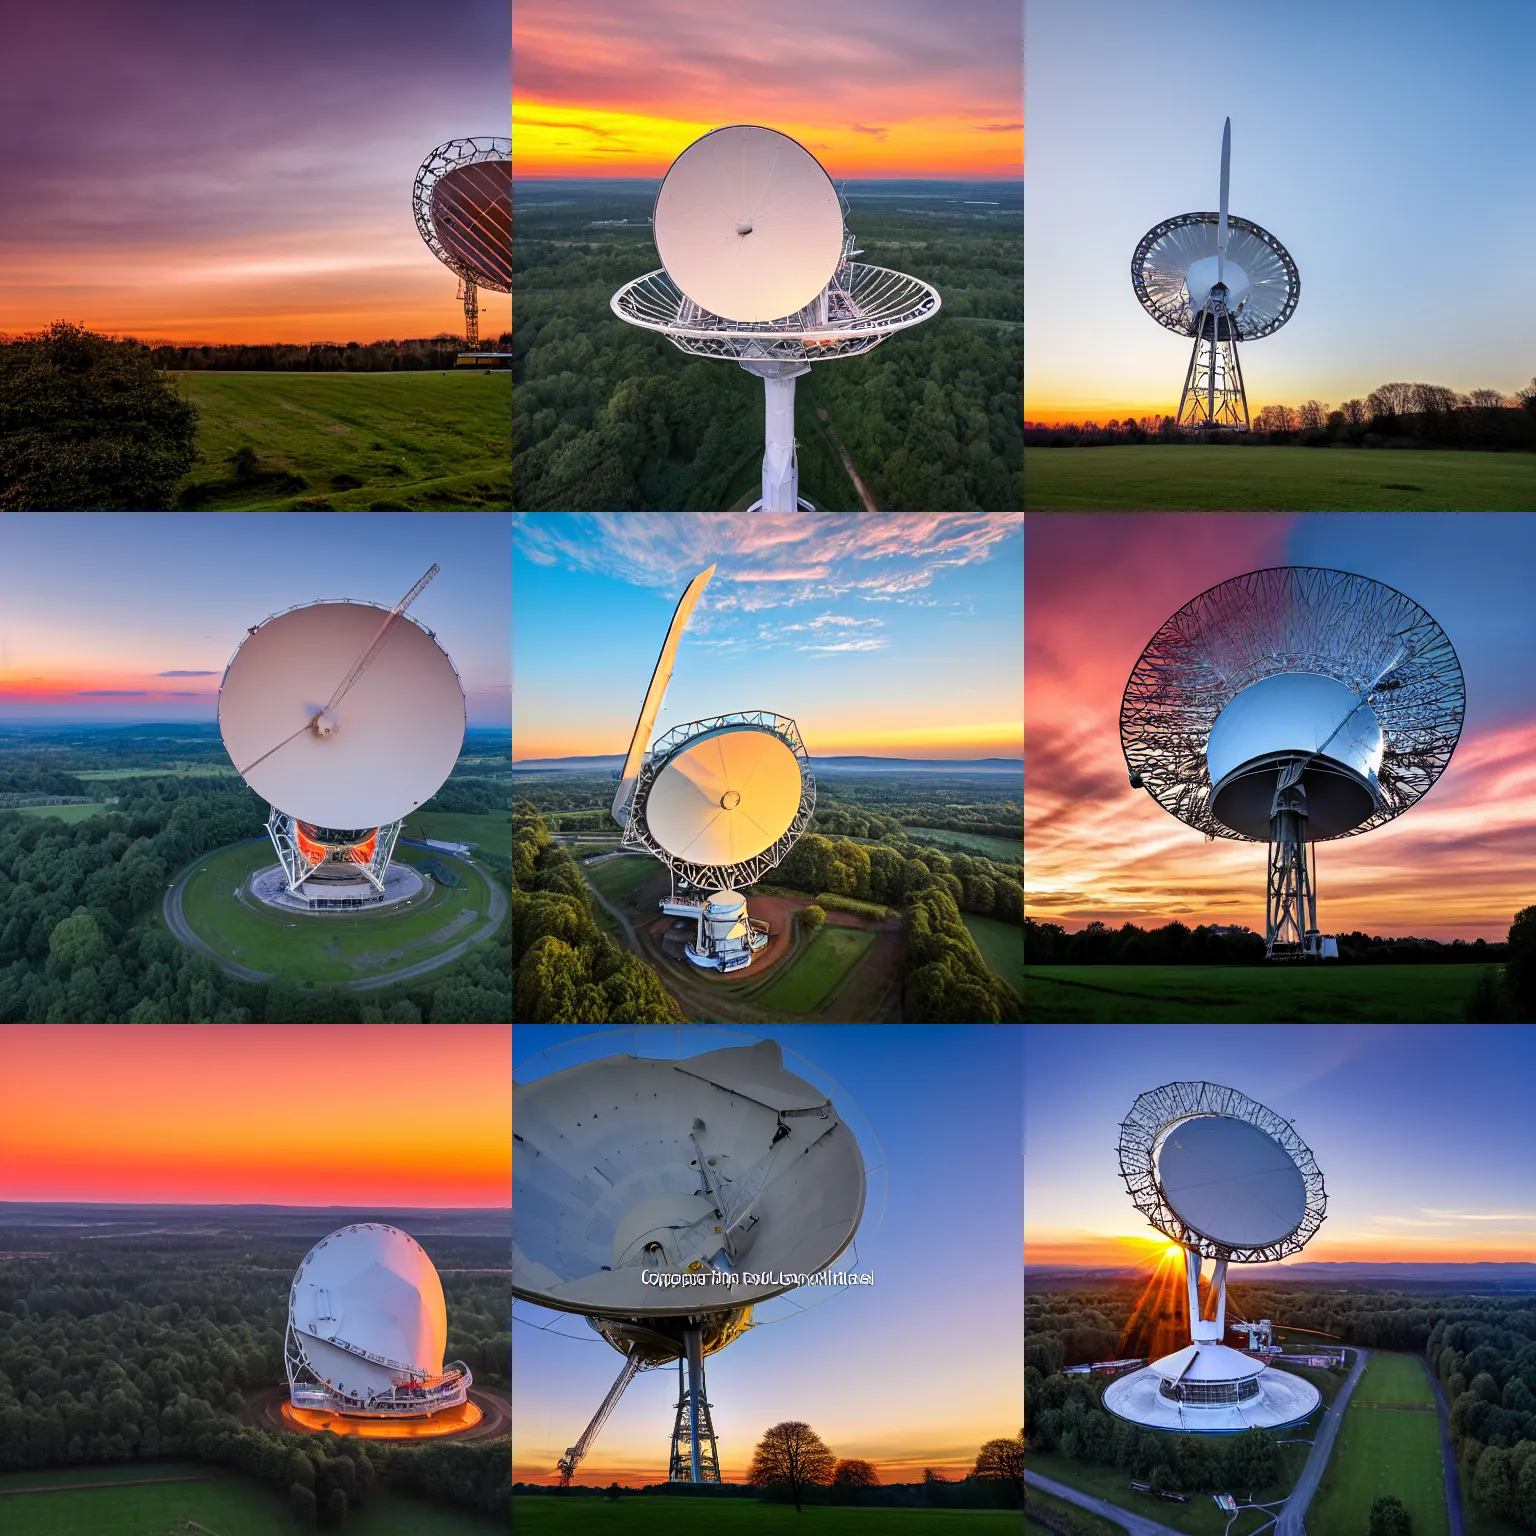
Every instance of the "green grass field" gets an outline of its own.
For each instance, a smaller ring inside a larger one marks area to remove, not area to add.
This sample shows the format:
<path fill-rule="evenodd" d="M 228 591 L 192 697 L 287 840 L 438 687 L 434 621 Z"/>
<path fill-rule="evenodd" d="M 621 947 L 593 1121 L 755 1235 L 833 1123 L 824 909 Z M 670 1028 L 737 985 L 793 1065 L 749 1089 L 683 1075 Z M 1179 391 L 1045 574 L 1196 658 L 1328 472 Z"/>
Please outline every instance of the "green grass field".
<path fill-rule="evenodd" d="M 486 879 L 479 869 L 450 855 L 436 854 L 457 871 L 464 885 L 451 889 L 437 888 L 405 909 L 357 916 L 309 916 L 248 907 L 236 898 L 234 892 L 250 872 L 276 863 L 270 844 L 265 839 L 208 856 L 187 884 L 182 909 L 190 928 L 220 953 L 260 972 L 285 972 L 301 983 L 343 982 L 377 975 L 426 959 L 451 947 L 479 925 L 491 898 Z M 427 855 L 406 848 L 397 854 L 412 864 Z"/>
<path fill-rule="evenodd" d="M 16 808 L 21 815 L 40 817 L 50 817 L 71 823 L 83 821 L 93 817 L 106 814 L 117 808 L 104 804 L 72 804 L 68 805 L 22 807 Z"/>
<path fill-rule="evenodd" d="M 764 1007 L 792 1014 L 813 1014 L 871 948 L 876 936 L 872 931 L 828 925 L 821 929 L 788 969 L 779 972 L 754 999 Z"/>
<path fill-rule="evenodd" d="M 465 373 L 187 373 L 173 375 L 201 414 L 197 446 L 202 458 L 181 487 L 205 486 L 200 505 L 216 509 L 294 509 L 320 500 L 337 509 L 399 508 L 408 509 L 510 508 L 510 374 Z M 245 445 L 256 451 L 259 473 L 301 475 L 308 485 L 286 489 L 271 481 L 241 488 L 232 478 L 230 456 Z"/>
<path fill-rule="evenodd" d="M 626 856 L 601 864 L 584 868 L 581 873 L 612 903 L 622 909 L 626 908 L 642 885 L 655 874 L 660 865 L 648 857 Z"/>
<path fill-rule="evenodd" d="M 1022 842 L 983 834 L 916 827 L 908 827 L 904 829 L 913 840 L 977 854 L 1006 863 L 1018 863 L 1022 858 Z"/>
<path fill-rule="evenodd" d="M 1530 510 L 1536 507 L 1536 456 L 1526 453 L 1417 450 L 1370 450 L 1192 445 L 1168 447 L 1123 446 L 1099 449 L 1025 449 L 1025 507 L 1032 509 L 1096 510 L 1145 509 L 1208 510 Z"/>
<path fill-rule="evenodd" d="M 475 844 L 505 853 L 511 852 L 511 810 L 507 810 L 481 814 L 440 812 L 417 812 L 407 818 L 402 835 L 409 838 L 423 838 Z"/>
<path fill-rule="evenodd" d="M 1027 966 L 1023 975 L 1026 1022 L 1349 1022 L 1394 1023 L 1458 1022 L 1482 966 L 1469 965 L 1382 965 L 1289 969 L 1281 967 L 1077 966 Z"/>
<path fill-rule="evenodd" d="M 977 943 L 990 970 L 1018 992 L 1023 992 L 1024 961 L 1023 928 L 1001 920 L 962 913 L 962 921 Z"/>
<path fill-rule="evenodd" d="M 78 771 L 73 776 L 83 781 L 107 781 L 134 778 L 201 776 L 234 776 L 235 770 L 231 765 L 203 764 L 179 764 L 162 768 L 130 768 L 111 770 Z"/>
<path fill-rule="evenodd" d="M 1332 1456 L 1305 1519 L 1309 1536 L 1357 1536 L 1369 1526 L 1370 1506 L 1376 1497 L 1390 1494 L 1399 1498 L 1409 1510 L 1414 1536 L 1448 1536 L 1438 1418 L 1434 1411 L 1379 1406 L 1393 1401 L 1433 1400 L 1422 1362 L 1415 1357 L 1376 1354 L 1358 1386 L 1344 1418 Z"/>
<path fill-rule="evenodd" d="M 538 1536 L 701 1536 L 792 1536 L 969 1536 L 1018 1531 L 1020 1518 L 1018 1510 L 921 1511 L 808 1506 L 798 1515 L 793 1505 L 771 1504 L 750 1499 L 707 1499 L 680 1497 L 630 1496 L 615 1502 L 590 1498 L 564 1500 L 548 1496 L 513 1498 L 513 1530 Z"/>
<path fill-rule="evenodd" d="M 1035 1489 L 1026 1487 L 1027 1504 L 1032 1508 L 1038 1508 L 1057 1520 L 1066 1522 L 1082 1536 L 1124 1536 L 1123 1528 L 1090 1511 Z M 1040 1532 L 1047 1536 L 1055 1536 L 1050 1528 L 1030 1522 L 1026 1511 L 1026 1532 Z"/>
<path fill-rule="evenodd" d="M 220 1536 L 288 1536 L 295 1528 L 285 1497 L 261 1485 L 202 1465 L 132 1464 L 11 1474 L 0 1477 L 0 1529 L 22 1536 L 171 1536 L 179 1520 L 187 1517 Z M 476 1536 L 501 1527 L 494 1521 L 391 1496 L 378 1490 L 365 1508 L 349 1512 L 346 1528 L 357 1536 Z M 190 1476 L 204 1478 L 212 1470 L 213 1478 L 194 1482 L 151 1482 L 153 1478 Z M 75 1488 L 67 1485 L 133 1482 L 141 1486 Z M 11 1493 L 18 1488 L 49 1488 L 47 1493 Z"/>

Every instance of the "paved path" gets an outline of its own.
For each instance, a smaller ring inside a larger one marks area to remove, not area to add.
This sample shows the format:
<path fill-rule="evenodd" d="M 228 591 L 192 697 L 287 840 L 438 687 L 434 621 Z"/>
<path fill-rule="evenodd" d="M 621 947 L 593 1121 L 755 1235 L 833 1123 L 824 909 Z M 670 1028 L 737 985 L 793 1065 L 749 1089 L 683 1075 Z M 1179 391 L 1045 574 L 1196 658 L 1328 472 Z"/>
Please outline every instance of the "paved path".
<path fill-rule="evenodd" d="M 1026 1468 L 1024 1475 L 1026 1483 L 1044 1492 L 1088 1510 L 1121 1526 L 1133 1536 L 1181 1536 L 1169 1527 L 1063 1484 L 1031 1472 Z"/>
<path fill-rule="evenodd" d="M 595 900 L 621 924 L 627 938 L 630 949 L 639 956 L 640 950 L 634 927 L 629 917 L 607 900 L 590 880 L 584 881 Z"/>
<path fill-rule="evenodd" d="M 1352 1392 L 1365 1366 L 1370 1351 L 1355 1348 L 1355 1363 L 1332 1405 L 1327 1409 L 1314 1437 L 1314 1443 L 1300 1477 L 1280 1513 L 1275 1525 L 1275 1536 L 1304 1536 L 1304 1515 L 1323 1474 Z"/>
<path fill-rule="evenodd" d="M 482 925 L 464 939 L 437 955 L 379 976 L 338 984 L 345 990 L 374 990 L 416 978 L 455 961 L 498 930 L 508 909 L 508 899 L 500 887 L 484 870 L 476 866 L 490 893 L 489 910 Z M 213 960 L 227 974 L 248 982 L 264 983 L 273 979 L 274 973 L 264 973 L 245 966 L 219 953 L 198 936 L 186 921 L 182 906 L 184 890 L 191 876 L 205 867 L 205 861 L 229 850 L 218 849 L 202 856 L 183 872 L 165 893 L 162 910 L 167 925 L 178 940 Z M 425 844 L 403 838 L 399 841 L 444 858 L 440 850 L 426 848 Z M 322 991 L 329 988 L 321 986 L 299 990 Z M 245 842 L 264 842 L 265 838 L 253 838 Z"/>
<path fill-rule="evenodd" d="M 1448 1406 L 1442 1387 L 1426 1360 L 1426 1364 L 1435 1396 L 1440 1425 L 1445 1495 L 1451 1536 L 1464 1536 L 1462 1508 L 1457 1457 L 1449 1435 L 1449 1419 Z"/>

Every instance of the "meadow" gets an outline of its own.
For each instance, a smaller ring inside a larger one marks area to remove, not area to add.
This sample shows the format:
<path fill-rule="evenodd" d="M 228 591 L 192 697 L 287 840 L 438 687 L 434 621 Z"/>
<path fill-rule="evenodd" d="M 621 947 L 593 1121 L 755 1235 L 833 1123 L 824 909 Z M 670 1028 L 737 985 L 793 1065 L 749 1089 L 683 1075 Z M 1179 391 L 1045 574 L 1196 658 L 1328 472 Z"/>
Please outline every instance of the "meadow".
<path fill-rule="evenodd" d="M 416 812 L 406 818 L 402 836 L 415 839 L 428 839 L 476 844 L 506 853 L 511 849 L 511 810 L 507 809 L 485 813 L 443 812 Z"/>
<path fill-rule="evenodd" d="M 622 908 L 630 905 L 638 891 L 661 867 L 655 859 L 637 856 L 624 856 L 593 866 L 583 867 L 582 874 L 611 903 Z"/>
<path fill-rule="evenodd" d="M 1431 1389 L 1422 1361 L 1412 1355 L 1374 1354 L 1346 1412 L 1332 1456 L 1306 1516 L 1309 1536 L 1354 1536 L 1368 1528 L 1371 1502 L 1382 1495 L 1393 1494 L 1407 1507 L 1415 1536 L 1448 1536 L 1439 1426 Z M 1421 1404 L 1418 1408 L 1390 1406 L 1401 1402 Z"/>
<path fill-rule="evenodd" d="M 815 1013 L 875 943 L 875 934 L 868 930 L 824 925 L 789 969 L 781 972 L 754 998 L 761 1006 L 796 1015 Z"/>
<path fill-rule="evenodd" d="M 1026 1022 L 1071 1022 L 1404 1023 L 1460 1022 L 1477 977 L 1489 967 L 1474 965 L 1391 965 L 1295 967 L 1026 965 L 1023 992 Z"/>
<path fill-rule="evenodd" d="M 1128 445 L 1098 449 L 1025 449 L 1025 506 L 1030 509 L 1098 510 L 1147 509 L 1207 510 L 1390 511 L 1530 510 L 1536 503 L 1536 458 L 1529 454 L 1450 450 Z"/>
<path fill-rule="evenodd" d="M 980 949 L 989 969 L 1017 992 L 1022 994 L 1024 985 L 1024 958 L 1023 931 L 1021 927 L 998 919 L 962 913 L 962 921 Z"/>
<path fill-rule="evenodd" d="M 178 489 L 178 505 L 223 510 L 276 509 L 497 509 L 510 507 L 510 380 L 506 374 L 464 371 L 383 373 L 191 372 L 177 375 L 188 398 L 200 411 L 197 447 L 202 458 Z M 235 457 L 241 449 L 253 449 L 255 461 L 242 470 Z"/>
<path fill-rule="evenodd" d="M 1038 1509 L 1058 1522 L 1064 1522 L 1082 1536 L 1123 1536 L 1123 1528 L 1086 1509 L 1044 1493 L 1037 1489 L 1026 1487 L 1029 1510 Z M 1026 1536 L 1057 1536 L 1050 1528 L 1034 1523 L 1026 1510 L 1025 1527 Z"/>
<path fill-rule="evenodd" d="M 31 1536 L 169 1536 L 188 1518 L 218 1536 L 286 1536 L 296 1528 L 286 1499 L 262 1485 L 198 1464 L 163 1463 L 23 1472 L 0 1476 L 0 1529 Z M 350 1511 L 345 1528 L 357 1536 L 479 1536 L 498 1527 L 495 1521 L 392 1496 L 378 1489 L 365 1507 Z M 198 1481 L 156 1481 L 171 1478 L 194 1478 Z M 43 1489 L 47 1492 L 16 1492 L 20 1489 Z"/>
<path fill-rule="evenodd" d="M 26 816 L 55 818 L 68 823 L 80 822 L 112 811 L 116 807 L 103 803 L 19 807 L 15 808 L 19 814 Z"/>
<path fill-rule="evenodd" d="M 249 907 L 235 897 L 235 890 L 252 871 L 276 863 L 270 844 L 264 839 L 205 856 L 183 892 L 183 913 L 192 930 L 219 953 L 257 971 L 286 973 L 302 984 L 344 982 L 377 975 L 425 960 L 458 943 L 478 928 L 489 908 L 490 890 L 485 876 L 478 868 L 445 854 L 432 856 L 449 859 L 464 884 L 456 888 L 436 888 L 406 909 L 373 914 L 309 918 Z M 412 849 L 397 849 L 397 857 L 414 864 L 427 855 Z"/>
<path fill-rule="evenodd" d="M 1022 842 L 985 834 L 919 827 L 906 827 L 906 832 L 916 841 L 948 849 L 977 854 L 1006 862 L 1020 862 L 1022 858 Z"/>
<path fill-rule="evenodd" d="M 792 1504 L 773 1504 L 747 1499 L 664 1498 L 660 1496 L 631 1496 L 612 1501 L 589 1498 L 563 1500 L 547 1496 L 513 1498 L 513 1529 L 539 1536 L 652 1536 L 663 1530 L 670 1536 L 738 1536 L 789 1536 L 789 1532 L 813 1536 L 927 1536 L 978 1536 L 992 1532 L 1018 1532 L 1019 1512 L 1003 1510 L 932 1511 L 843 1507 L 807 1506 L 799 1515 Z"/>

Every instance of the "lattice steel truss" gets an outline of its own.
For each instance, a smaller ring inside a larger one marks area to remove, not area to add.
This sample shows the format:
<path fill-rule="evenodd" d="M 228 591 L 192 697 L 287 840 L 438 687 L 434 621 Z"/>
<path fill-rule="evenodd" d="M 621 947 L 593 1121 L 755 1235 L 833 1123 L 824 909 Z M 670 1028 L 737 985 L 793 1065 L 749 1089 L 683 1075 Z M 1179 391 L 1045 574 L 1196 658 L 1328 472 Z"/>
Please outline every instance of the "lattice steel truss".
<path fill-rule="evenodd" d="M 1131 260 L 1131 279 L 1139 301 L 1158 323 L 1183 335 L 1195 336 L 1200 309 L 1192 305 L 1185 277 L 1194 262 L 1217 253 L 1218 212 L 1186 213 L 1161 222 L 1140 239 Z M 1250 220 L 1228 215 L 1229 239 L 1225 259 L 1243 270 L 1250 282 L 1249 294 L 1232 311 L 1232 321 L 1240 340 L 1251 340 L 1271 334 L 1289 320 L 1299 300 L 1299 271 L 1292 257 L 1277 238 Z"/>
<path fill-rule="evenodd" d="M 656 741 L 645 757 L 630 799 L 622 845 L 652 854 L 666 865 L 680 884 L 704 891 L 732 889 L 755 882 L 781 862 L 809 822 L 815 806 L 815 783 L 795 721 L 766 711 L 742 711 L 691 722 L 675 727 Z M 749 860 L 729 865 L 698 864 L 670 854 L 654 837 L 647 827 L 646 806 L 656 777 L 672 756 L 701 734 L 725 727 L 757 728 L 779 737 L 798 758 L 802 788 L 795 816 L 788 827 L 771 846 Z"/>
<path fill-rule="evenodd" d="M 1379 808 L 1369 819 L 1339 836 L 1353 836 L 1391 821 L 1423 797 L 1445 769 L 1459 738 L 1465 707 L 1465 684 L 1455 649 L 1439 624 L 1419 604 L 1387 585 L 1352 573 L 1312 567 L 1273 567 L 1235 577 L 1198 595 L 1163 623 L 1139 658 L 1127 683 L 1120 714 L 1121 741 L 1133 788 L 1145 788 L 1166 811 L 1208 836 L 1254 842 L 1217 821 L 1210 809 L 1211 786 L 1205 755 L 1210 731 L 1221 709 L 1247 685 L 1281 673 L 1316 673 L 1340 681 L 1369 703 L 1382 729 L 1384 750 L 1378 777 Z"/>
<path fill-rule="evenodd" d="M 413 217 L 420 235 L 433 253 L 459 277 L 458 298 L 463 302 L 467 345 L 472 349 L 478 347 L 479 287 L 509 293 L 511 260 L 509 229 L 501 230 L 483 203 L 477 208 L 472 228 L 465 227 L 478 247 L 473 253 L 485 259 L 472 261 L 445 245 L 439 234 L 433 208 L 434 194 L 448 173 L 468 165 L 505 163 L 510 168 L 511 138 L 473 137 L 452 140 L 434 149 L 417 171 L 412 190 Z"/>
<path fill-rule="evenodd" d="M 1327 1198 L 1323 1178 L 1310 1149 L 1283 1117 L 1232 1088 L 1203 1081 L 1169 1083 L 1139 1096 L 1120 1128 L 1117 1150 L 1120 1170 L 1134 1205 L 1160 1233 L 1202 1257 L 1241 1263 L 1274 1262 L 1300 1251 L 1321 1226 L 1326 1214 Z M 1299 1169 L 1306 1191 L 1305 1211 L 1295 1230 L 1277 1242 L 1254 1248 L 1235 1248 L 1218 1242 L 1184 1223 L 1168 1202 L 1156 1174 L 1156 1156 L 1169 1131 L 1192 1119 L 1209 1116 L 1234 1117 L 1262 1130 L 1280 1144 Z"/>

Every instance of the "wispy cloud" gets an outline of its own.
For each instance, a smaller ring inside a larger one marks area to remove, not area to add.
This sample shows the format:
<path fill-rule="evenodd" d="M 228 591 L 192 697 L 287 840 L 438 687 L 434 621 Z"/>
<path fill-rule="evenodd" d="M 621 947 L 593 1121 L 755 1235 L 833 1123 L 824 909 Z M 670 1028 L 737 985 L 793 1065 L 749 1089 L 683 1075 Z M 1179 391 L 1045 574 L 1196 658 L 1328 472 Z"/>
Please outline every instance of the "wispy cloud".
<path fill-rule="evenodd" d="M 884 649 L 888 646 L 884 639 L 864 639 L 817 645 L 799 645 L 796 649 L 806 652 L 829 652 L 870 651 Z"/>
<path fill-rule="evenodd" d="M 76 697 L 146 697 L 146 690 L 125 690 L 103 689 L 101 690 L 80 690 L 76 692 Z"/>

